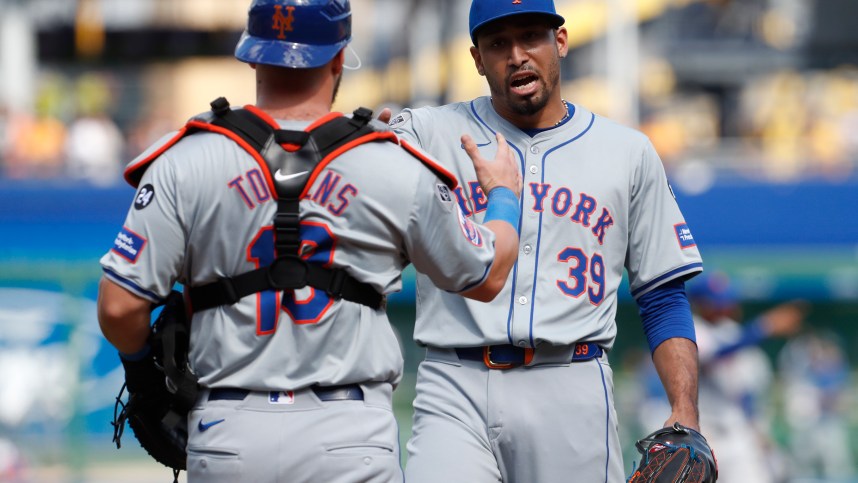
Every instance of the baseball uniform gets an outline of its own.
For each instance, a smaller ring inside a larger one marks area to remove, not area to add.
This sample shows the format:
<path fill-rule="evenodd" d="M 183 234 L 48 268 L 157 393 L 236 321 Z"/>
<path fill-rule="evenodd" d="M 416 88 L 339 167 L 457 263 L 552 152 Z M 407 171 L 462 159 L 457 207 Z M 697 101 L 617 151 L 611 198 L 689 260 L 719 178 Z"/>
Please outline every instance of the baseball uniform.
<path fill-rule="evenodd" d="M 505 288 L 491 304 L 476 304 L 436 287 L 429 278 L 417 275 L 418 302 L 415 340 L 429 349 L 418 373 L 414 423 L 406 475 L 409 483 L 452 481 L 556 482 L 561 481 L 625 481 L 613 399 L 612 371 L 607 357 L 616 337 L 617 294 L 625 268 L 635 298 L 668 281 L 695 274 L 702 269 L 700 254 L 670 189 L 660 160 L 646 136 L 599 116 L 578 105 L 568 104 L 569 118 L 557 126 L 528 135 L 495 113 L 488 96 L 473 101 L 404 111 L 390 122 L 396 133 L 427 151 L 455 174 L 462 184 L 453 192 L 465 216 L 478 223 L 483 217 L 486 201 L 458 138 L 463 132 L 472 135 L 485 157 L 496 151 L 495 132 L 502 132 L 521 165 L 524 180 L 519 258 Z M 533 350 L 529 364 L 505 370 L 492 369 L 462 348 L 503 344 Z"/>
<path fill-rule="evenodd" d="M 403 362 L 400 345 L 384 310 L 329 297 L 324 291 L 307 287 L 293 291 L 264 291 L 242 298 L 238 303 L 193 313 L 189 364 L 205 389 L 189 416 L 188 475 L 193 481 L 388 482 L 401 480 L 397 426 L 391 408 L 391 392 L 400 379 Z M 350 149 L 320 169 L 300 205 L 301 256 L 311 263 L 345 268 L 351 276 L 385 294 L 401 289 L 401 272 L 410 262 L 443 290 L 456 293 L 479 285 L 489 272 L 494 255 L 494 234 L 463 216 L 450 189 L 434 172 L 393 142 L 372 142 Z M 277 207 L 259 164 L 236 143 L 221 134 L 201 133 L 183 138 L 155 160 L 141 178 L 137 195 L 114 245 L 101 261 L 107 278 L 153 303 L 168 295 L 175 282 L 194 287 L 270 264 L 275 256 L 272 223 Z M 332 396 L 309 389 L 339 387 L 358 384 L 362 398 Z M 309 122 L 278 121 L 283 129 L 302 130 Z M 138 160 L 164 144 L 159 142 Z"/>

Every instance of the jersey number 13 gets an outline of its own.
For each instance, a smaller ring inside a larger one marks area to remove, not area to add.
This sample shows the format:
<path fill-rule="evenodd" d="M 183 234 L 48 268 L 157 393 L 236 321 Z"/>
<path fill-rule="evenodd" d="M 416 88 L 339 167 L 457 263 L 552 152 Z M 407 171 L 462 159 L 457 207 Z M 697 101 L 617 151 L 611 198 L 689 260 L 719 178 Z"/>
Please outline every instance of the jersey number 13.
<path fill-rule="evenodd" d="M 318 322 L 333 303 L 333 299 L 324 291 L 308 286 L 302 289 L 282 291 L 269 290 L 257 293 L 257 335 L 272 334 L 276 329 L 280 309 L 286 312 L 296 324 L 313 324 Z M 336 241 L 330 230 L 325 224 L 313 222 L 301 221 L 300 228 L 301 246 L 299 250 L 303 259 L 310 263 L 329 267 L 333 261 Z M 275 259 L 274 231 L 272 225 L 261 228 L 247 249 L 247 259 L 259 268 L 270 265 Z"/>

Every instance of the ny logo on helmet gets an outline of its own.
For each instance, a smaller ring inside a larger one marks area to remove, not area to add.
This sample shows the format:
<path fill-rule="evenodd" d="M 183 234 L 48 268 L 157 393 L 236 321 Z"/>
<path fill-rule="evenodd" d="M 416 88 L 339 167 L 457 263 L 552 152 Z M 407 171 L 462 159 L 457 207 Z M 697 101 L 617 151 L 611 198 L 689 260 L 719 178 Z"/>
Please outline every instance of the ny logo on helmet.
<path fill-rule="evenodd" d="M 285 39 L 286 37 L 285 32 L 289 32 L 293 31 L 292 23 L 294 19 L 294 14 L 295 6 L 286 6 L 287 15 L 283 15 L 282 6 L 277 4 L 275 7 L 275 13 L 272 17 L 273 21 L 272 25 L 272 29 L 279 30 L 278 39 Z"/>

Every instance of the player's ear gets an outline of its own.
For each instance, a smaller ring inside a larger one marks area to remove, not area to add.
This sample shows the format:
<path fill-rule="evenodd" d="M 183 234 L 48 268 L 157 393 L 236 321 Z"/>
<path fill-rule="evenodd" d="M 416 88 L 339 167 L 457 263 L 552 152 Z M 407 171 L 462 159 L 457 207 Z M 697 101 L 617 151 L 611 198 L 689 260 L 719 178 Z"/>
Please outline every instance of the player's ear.
<path fill-rule="evenodd" d="M 568 52 L 568 33 L 565 27 L 561 26 L 556 29 L 555 34 L 555 41 L 557 46 L 558 52 L 560 58 L 565 58 Z"/>
<path fill-rule="evenodd" d="M 472 56 L 475 63 L 476 68 L 480 76 L 485 76 L 485 70 L 482 63 L 482 59 L 478 49 L 476 46 L 470 47 L 470 52 Z"/>

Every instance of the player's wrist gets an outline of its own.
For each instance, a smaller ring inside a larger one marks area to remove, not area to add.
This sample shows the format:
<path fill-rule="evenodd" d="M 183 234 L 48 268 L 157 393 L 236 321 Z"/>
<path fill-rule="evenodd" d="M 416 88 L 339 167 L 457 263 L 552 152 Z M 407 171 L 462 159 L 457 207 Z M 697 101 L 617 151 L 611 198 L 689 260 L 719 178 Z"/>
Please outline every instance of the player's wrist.
<path fill-rule="evenodd" d="M 487 196 L 487 207 L 484 222 L 487 222 L 495 220 L 504 221 L 512 225 L 518 232 L 521 212 L 518 196 L 509 188 L 504 186 L 498 186 L 491 189 Z"/>

